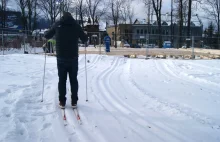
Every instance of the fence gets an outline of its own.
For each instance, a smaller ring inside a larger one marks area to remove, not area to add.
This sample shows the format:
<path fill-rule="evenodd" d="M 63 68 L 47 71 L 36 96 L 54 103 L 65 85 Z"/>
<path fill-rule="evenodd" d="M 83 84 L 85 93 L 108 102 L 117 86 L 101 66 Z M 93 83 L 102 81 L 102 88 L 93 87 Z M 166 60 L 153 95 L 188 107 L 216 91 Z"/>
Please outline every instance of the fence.
<path fill-rule="evenodd" d="M 142 34 L 130 33 L 110 34 L 111 40 L 111 50 L 109 53 L 105 52 L 104 44 L 103 40 L 106 34 L 103 32 L 96 32 L 88 33 L 89 37 L 89 42 L 90 46 L 95 48 L 88 48 L 89 53 L 99 54 L 120 55 L 135 55 L 152 56 L 154 57 L 159 56 L 163 58 L 166 56 L 178 56 L 182 57 L 184 56 L 188 58 L 194 58 L 197 56 L 204 56 L 208 57 L 212 56 L 214 58 L 218 58 L 218 55 L 220 55 L 220 47 L 218 43 L 219 39 L 216 37 L 202 36 L 194 34 L 194 35 L 189 37 L 187 36 L 182 36 L 174 35 L 176 36 L 169 35 L 165 33 L 161 35 L 155 34 Z M 80 49 L 81 53 L 84 53 L 82 48 Z M 159 41 L 161 36 L 161 43 Z M 159 42 L 161 44 L 159 47 Z"/>
<path fill-rule="evenodd" d="M 106 52 L 104 42 L 104 37 L 106 36 L 106 32 L 88 32 L 87 34 L 89 38 L 88 41 L 89 46 L 87 49 L 87 54 L 98 54 L 121 55 L 133 55 L 154 56 L 165 56 L 163 55 L 170 56 L 191 56 L 191 57 L 209 54 L 212 55 L 220 55 L 220 50 L 213 50 L 216 49 L 220 49 L 220 44 L 218 44 L 219 38 L 214 36 L 213 37 L 207 36 L 195 35 L 188 37 L 187 36 L 169 35 L 166 32 L 161 35 L 155 34 L 148 34 L 126 33 L 121 33 L 116 35 L 114 34 L 109 35 L 111 39 L 110 46 L 110 52 Z M 3 31 L 0 34 L 1 43 L 0 41 L 1 50 L 6 50 L 9 48 L 15 48 L 24 49 L 24 51 L 30 51 L 30 53 L 36 53 L 36 48 L 42 49 L 43 45 L 45 42 L 42 37 L 43 35 L 34 36 L 34 35 L 27 36 L 24 32 L 14 31 Z M 84 45 L 79 41 L 79 53 L 84 55 L 85 51 Z M 39 51 L 44 52 L 43 49 Z M 160 40 L 161 37 L 161 42 L 159 42 Z"/>
<path fill-rule="evenodd" d="M 4 28 L 0 28 L 0 51 L 1 51 L 3 55 L 5 50 L 6 51 L 12 49 L 23 49 L 24 51 L 24 53 L 28 51 L 32 51 L 33 49 L 38 47 L 42 47 L 44 42 L 42 38 L 42 35 L 37 35 L 35 36 L 27 34 L 32 32 L 25 30 L 27 31 L 21 30 L 12 29 Z"/>

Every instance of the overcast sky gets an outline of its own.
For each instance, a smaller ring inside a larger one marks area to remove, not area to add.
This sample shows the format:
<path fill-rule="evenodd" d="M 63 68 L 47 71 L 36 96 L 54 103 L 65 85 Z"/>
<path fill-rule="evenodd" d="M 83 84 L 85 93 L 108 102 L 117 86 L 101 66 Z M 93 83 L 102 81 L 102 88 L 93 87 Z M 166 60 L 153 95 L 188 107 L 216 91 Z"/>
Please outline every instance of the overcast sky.
<path fill-rule="evenodd" d="M 143 0 L 135 0 L 132 2 L 132 6 L 134 7 L 135 16 L 134 17 L 135 20 L 137 18 L 141 20 L 146 19 L 147 19 L 147 9 L 144 5 Z M 171 0 L 163 0 L 162 3 L 162 14 L 166 14 L 167 12 L 170 13 L 171 5 Z M 16 5 L 15 0 L 11 0 L 8 6 L 11 8 L 18 10 L 19 9 Z M 204 27 L 207 27 L 208 23 L 209 22 L 201 17 L 201 19 L 204 25 Z M 198 10 L 195 12 L 202 16 L 203 15 L 205 14 L 202 14 L 201 10 Z M 169 19 L 171 18 L 169 17 L 168 17 Z M 154 20 L 156 20 L 155 18 Z"/>
<path fill-rule="evenodd" d="M 143 1 L 141 0 L 134 0 L 132 4 L 133 8 L 134 6 L 135 15 L 135 19 L 137 18 L 141 20 L 142 19 L 147 19 L 147 9 L 144 5 Z M 167 12 L 170 13 L 171 11 L 171 0 L 163 0 L 162 3 L 162 14 L 166 14 Z M 205 15 L 204 14 L 201 9 L 200 10 L 198 5 L 198 10 L 194 9 L 194 14 L 198 14 L 205 28 L 206 26 L 207 28 L 209 20 L 208 22 L 207 20 L 205 19 L 201 17 Z M 199 24 L 198 18 L 194 17 L 195 18 L 197 19 L 193 19 L 197 21 L 196 24 Z M 169 17 L 168 17 L 169 19 L 171 18 Z M 155 18 L 154 20 L 156 20 Z"/>

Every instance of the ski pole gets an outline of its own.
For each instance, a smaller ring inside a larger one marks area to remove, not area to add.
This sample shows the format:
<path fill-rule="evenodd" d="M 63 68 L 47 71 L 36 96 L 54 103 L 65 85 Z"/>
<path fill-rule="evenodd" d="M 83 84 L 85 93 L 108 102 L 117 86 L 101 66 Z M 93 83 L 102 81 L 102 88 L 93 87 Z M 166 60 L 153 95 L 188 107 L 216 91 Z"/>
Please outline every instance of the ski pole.
<path fill-rule="evenodd" d="M 87 53 L 86 46 L 85 47 L 85 68 L 86 82 L 86 102 L 88 102 L 88 98 L 87 85 L 87 58 L 86 57 Z"/>
<path fill-rule="evenodd" d="M 42 94 L 42 98 L 41 102 L 43 102 L 43 98 L 44 90 L 44 84 L 45 80 L 44 82 L 45 78 L 45 74 L 46 62 L 46 47 L 45 49 L 45 57 L 44 68 L 43 81 L 43 85 Z"/>

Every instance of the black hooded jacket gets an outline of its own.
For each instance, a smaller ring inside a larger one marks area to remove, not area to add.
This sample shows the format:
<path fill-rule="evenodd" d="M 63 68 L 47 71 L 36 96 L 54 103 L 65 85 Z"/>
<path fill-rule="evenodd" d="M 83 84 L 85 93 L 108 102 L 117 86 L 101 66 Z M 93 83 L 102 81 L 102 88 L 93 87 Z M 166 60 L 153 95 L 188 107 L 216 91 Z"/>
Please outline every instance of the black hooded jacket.
<path fill-rule="evenodd" d="M 64 15 L 61 19 L 60 21 L 56 22 L 48 32 L 46 32 L 45 37 L 46 39 L 50 39 L 51 38 L 55 35 L 56 39 L 56 50 L 57 58 L 72 59 L 78 57 L 78 39 L 80 39 L 83 43 L 87 42 L 88 38 L 86 34 L 83 31 L 79 24 L 76 23 L 76 22 L 71 15 Z"/>

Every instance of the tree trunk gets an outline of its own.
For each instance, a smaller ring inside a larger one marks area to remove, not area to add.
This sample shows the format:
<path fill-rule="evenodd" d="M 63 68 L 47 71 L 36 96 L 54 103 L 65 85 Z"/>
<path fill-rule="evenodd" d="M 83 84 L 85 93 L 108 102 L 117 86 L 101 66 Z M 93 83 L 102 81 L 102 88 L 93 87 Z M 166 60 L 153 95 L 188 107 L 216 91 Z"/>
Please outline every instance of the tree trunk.
<path fill-rule="evenodd" d="M 32 30 L 36 29 L 37 27 L 37 0 L 35 0 L 34 3 L 34 17 Z"/>
<path fill-rule="evenodd" d="M 188 20 L 187 33 L 187 38 L 190 38 L 190 30 L 191 24 L 190 26 L 191 22 L 191 12 L 192 8 L 191 10 L 192 6 L 192 0 L 189 0 L 188 14 Z M 187 40 L 187 48 L 189 48 L 190 44 L 190 42 L 191 41 Z"/>
<path fill-rule="evenodd" d="M 183 0 L 180 0 L 179 9 L 179 16 L 180 20 L 179 25 L 179 37 L 178 48 L 181 48 L 182 44 L 182 40 L 183 32 L 182 34 L 183 26 Z"/>
<path fill-rule="evenodd" d="M 80 3 L 80 10 L 79 8 L 80 12 L 79 10 L 80 14 L 81 24 L 82 28 L 84 28 L 83 15 L 83 0 L 81 0 Z"/>
<path fill-rule="evenodd" d="M 32 13 L 33 15 L 32 8 L 32 0 L 28 0 L 27 2 L 28 6 L 28 32 L 27 32 L 29 36 L 31 34 L 32 26 Z"/>
<path fill-rule="evenodd" d="M 159 21 L 158 19 L 158 24 L 159 38 L 159 48 L 162 48 L 162 32 L 161 19 L 161 15 L 159 13 L 160 16 L 158 17 Z"/>
<path fill-rule="evenodd" d="M 115 34 L 114 38 L 115 42 L 115 48 L 117 48 L 117 20 L 115 23 Z"/>
<path fill-rule="evenodd" d="M 217 45 L 218 43 L 218 49 L 220 49 L 220 1 L 218 1 L 217 7 L 218 11 L 217 14 L 218 12 L 218 17 L 217 21 L 218 27 L 218 40 Z"/>

